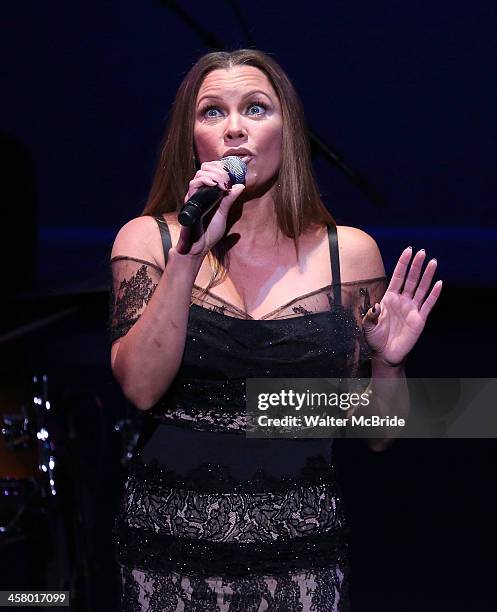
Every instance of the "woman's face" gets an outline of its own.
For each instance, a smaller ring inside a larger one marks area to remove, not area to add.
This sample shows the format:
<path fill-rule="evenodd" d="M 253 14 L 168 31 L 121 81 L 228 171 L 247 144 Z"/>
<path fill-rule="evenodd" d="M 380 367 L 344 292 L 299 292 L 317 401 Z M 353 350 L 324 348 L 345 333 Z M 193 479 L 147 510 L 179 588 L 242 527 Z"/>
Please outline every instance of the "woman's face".
<path fill-rule="evenodd" d="M 282 120 L 281 107 L 276 93 L 265 74 L 257 68 L 250 66 L 238 66 L 229 70 L 217 69 L 208 74 L 201 85 L 197 98 L 194 131 L 194 138 L 197 157 L 200 163 L 220 159 L 229 155 L 239 155 L 247 164 L 246 188 L 263 186 L 277 174 L 281 161 L 282 135 Z"/>

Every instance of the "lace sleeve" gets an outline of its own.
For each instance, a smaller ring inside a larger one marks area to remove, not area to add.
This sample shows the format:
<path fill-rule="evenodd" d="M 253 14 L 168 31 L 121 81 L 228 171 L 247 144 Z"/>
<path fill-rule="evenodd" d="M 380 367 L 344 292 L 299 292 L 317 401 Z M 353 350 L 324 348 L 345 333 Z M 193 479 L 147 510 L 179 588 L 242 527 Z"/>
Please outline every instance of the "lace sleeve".
<path fill-rule="evenodd" d="M 149 301 L 157 285 L 162 274 L 162 270 L 155 264 L 144 260 L 123 256 L 117 256 L 110 259 L 112 277 L 111 288 L 109 298 L 109 309 L 108 332 L 111 343 L 125 335 L 139 318 Z"/>
<path fill-rule="evenodd" d="M 372 279 L 368 279 L 349 283 L 343 283 L 342 288 L 342 298 L 344 307 L 353 315 L 358 329 L 354 357 L 350 377 L 370 378 L 371 374 L 371 351 L 365 339 L 362 323 L 362 319 L 371 306 L 380 302 L 388 286 L 389 280 L 386 276 Z"/>

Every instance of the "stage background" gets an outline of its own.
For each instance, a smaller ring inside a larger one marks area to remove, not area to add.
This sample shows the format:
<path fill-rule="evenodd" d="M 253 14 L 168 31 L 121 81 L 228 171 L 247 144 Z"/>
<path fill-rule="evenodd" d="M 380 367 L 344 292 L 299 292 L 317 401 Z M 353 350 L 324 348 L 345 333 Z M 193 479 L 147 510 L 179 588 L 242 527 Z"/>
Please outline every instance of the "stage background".
<path fill-rule="evenodd" d="M 120 439 L 113 426 L 128 410 L 111 375 L 106 330 L 109 253 L 117 230 L 144 208 L 160 141 L 175 91 L 190 65 L 209 48 L 166 1 L 28 2 L 2 6 L 2 110 L 1 114 L 2 210 L 4 286 L 33 295 L 4 310 L 0 348 L 3 364 L 30 372 L 48 372 L 59 411 L 73 414 L 78 443 L 73 448 L 78 458 L 87 564 L 77 568 L 77 610 L 113 610 L 117 604 L 117 579 L 110 546 L 110 529 L 122 472 L 119 465 Z M 339 224 L 360 227 L 377 239 L 389 275 L 403 248 L 410 245 L 438 259 L 437 277 L 444 281 L 443 293 L 408 364 L 409 376 L 495 376 L 495 304 L 497 231 L 495 145 L 497 141 L 495 2 L 482 0 L 472 5 L 461 1 L 429 3 L 354 2 L 256 3 L 244 1 L 207 3 L 186 0 L 179 5 L 230 49 L 251 43 L 274 56 L 293 80 L 302 98 L 311 129 L 384 197 L 383 207 L 369 200 L 338 167 L 317 154 L 313 164 L 325 202 Z M 495 440 L 489 440 L 400 441 L 384 454 L 373 454 L 358 442 L 336 444 L 353 527 L 353 610 L 489 610 L 495 608 Z M 233 8 L 238 5 L 246 31 Z"/>

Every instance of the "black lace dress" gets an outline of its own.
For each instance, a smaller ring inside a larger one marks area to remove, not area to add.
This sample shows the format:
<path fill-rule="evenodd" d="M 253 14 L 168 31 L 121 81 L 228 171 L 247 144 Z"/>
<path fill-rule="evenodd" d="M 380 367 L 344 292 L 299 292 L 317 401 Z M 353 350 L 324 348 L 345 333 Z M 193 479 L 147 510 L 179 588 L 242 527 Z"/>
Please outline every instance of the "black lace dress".
<path fill-rule="evenodd" d="M 211 293 L 201 296 L 201 288 L 194 285 L 184 355 L 178 374 L 163 398 L 147 413 L 137 452 L 126 479 L 114 533 L 122 581 L 122 611 L 294 612 L 299 611 L 333 612 L 347 609 L 347 524 L 332 457 L 332 439 L 255 439 L 245 437 L 245 379 L 252 377 L 337 377 L 368 376 L 369 352 L 361 327 L 362 314 L 386 291 L 386 277 L 341 284 L 336 229 L 328 227 L 333 284 L 299 297 L 257 320 Z M 113 283 L 109 324 L 112 342 L 127 333 L 148 303 L 163 271 L 156 264 L 131 257 L 116 257 L 111 260 Z M 166 223 L 158 217 L 166 257 L 171 244 Z"/>

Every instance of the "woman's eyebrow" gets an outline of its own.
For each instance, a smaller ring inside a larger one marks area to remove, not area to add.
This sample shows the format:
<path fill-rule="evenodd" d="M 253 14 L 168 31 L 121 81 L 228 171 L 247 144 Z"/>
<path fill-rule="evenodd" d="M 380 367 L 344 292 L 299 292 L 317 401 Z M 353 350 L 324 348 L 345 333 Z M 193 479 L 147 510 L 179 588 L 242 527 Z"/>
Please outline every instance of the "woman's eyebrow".
<path fill-rule="evenodd" d="M 265 92 L 261 90 L 253 90 L 249 92 L 248 92 L 242 96 L 242 99 L 245 99 L 256 94 L 260 95 L 261 94 L 265 96 L 270 100 L 271 100 L 271 98 L 268 93 Z M 202 101 L 206 99 L 219 100 L 224 99 L 222 98 L 224 97 L 213 94 L 203 95 L 199 100 L 198 102 L 198 106 Z"/>

